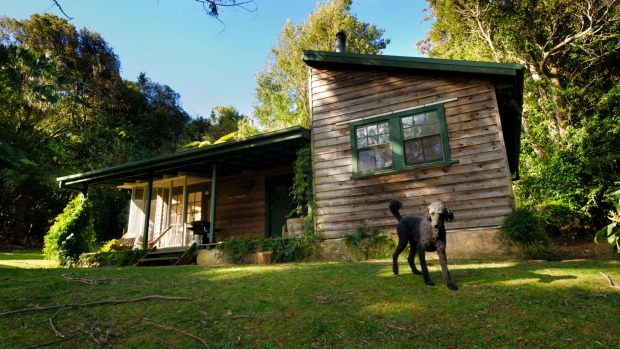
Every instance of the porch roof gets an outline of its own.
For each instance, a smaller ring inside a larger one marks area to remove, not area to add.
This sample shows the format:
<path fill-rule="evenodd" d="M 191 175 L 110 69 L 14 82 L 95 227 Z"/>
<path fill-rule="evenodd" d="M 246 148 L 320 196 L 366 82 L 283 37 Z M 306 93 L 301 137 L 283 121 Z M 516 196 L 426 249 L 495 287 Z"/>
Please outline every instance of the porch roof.
<path fill-rule="evenodd" d="M 219 177 L 241 172 L 245 170 L 258 171 L 291 164 L 296 157 L 296 151 L 310 142 L 310 134 L 307 129 L 300 127 L 292 127 L 286 129 L 254 136 L 241 140 L 232 141 L 165 155 L 110 167 L 56 178 L 61 188 L 62 187 L 82 190 L 85 186 L 119 186 L 126 183 L 147 182 L 150 176 L 155 179 L 183 175 L 202 177 L 211 177 L 212 164 L 216 162 Z"/>
<path fill-rule="evenodd" d="M 368 70 L 376 70 L 391 71 L 418 74 L 429 74 L 441 76 L 484 76 L 495 83 L 496 94 L 502 126 L 502 131 L 505 142 L 510 170 L 514 179 L 518 179 L 518 173 L 524 81 L 524 75 L 523 66 L 519 64 L 440 59 L 431 58 L 382 55 L 375 55 L 335 52 L 313 51 L 303 51 L 303 60 L 308 66 L 319 69 Z"/>

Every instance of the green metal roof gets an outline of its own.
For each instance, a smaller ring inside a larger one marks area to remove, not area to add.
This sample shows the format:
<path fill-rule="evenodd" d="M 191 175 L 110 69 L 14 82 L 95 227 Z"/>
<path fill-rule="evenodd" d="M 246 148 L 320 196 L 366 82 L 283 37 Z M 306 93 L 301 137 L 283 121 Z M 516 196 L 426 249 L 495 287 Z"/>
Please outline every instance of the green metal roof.
<path fill-rule="evenodd" d="M 485 62 L 460 60 L 435 59 L 431 58 L 395 56 L 385 55 L 373 55 L 350 53 L 343 53 L 319 51 L 303 51 L 303 59 L 308 65 L 313 67 L 341 65 L 348 66 L 360 66 L 384 68 L 397 68 L 409 70 L 468 73 L 489 75 L 506 76 L 517 76 L 524 69 L 520 64 Z"/>
<path fill-rule="evenodd" d="M 395 72 L 418 74 L 429 74 L 441 76 L 483 76 L 496 83 L 496 93 L 510 170 L 514 179 L 518 178 L 518 169 L 520 146 L 521 122 L 521 116 L 523 100 L 523 67 L 518 64 L 439 59 L 430 58 L 377 55 L 316 51 L 303 51 L 303 60 L 308 66 L 320 69 L 397 71 Z"/>
<path fill-rule="evenodd" d="M 309 144 L 310 132 L 302 127 L 293 127 L 242 139 L 165 155 L 101 169 L 56 178 L 61 187 L 81 189 L 85 186 L 117 186 L 138 181 L 147 181 L 150 175 L 157 179 L 166 176 L 189 175 L 207 177 L 211 177 L 211 164 L 217 163 L 219 177 L 247 170 L 264 170 L 280 166 L 290 165 L 296 157 L 296 151 L 300 148 Z"/>

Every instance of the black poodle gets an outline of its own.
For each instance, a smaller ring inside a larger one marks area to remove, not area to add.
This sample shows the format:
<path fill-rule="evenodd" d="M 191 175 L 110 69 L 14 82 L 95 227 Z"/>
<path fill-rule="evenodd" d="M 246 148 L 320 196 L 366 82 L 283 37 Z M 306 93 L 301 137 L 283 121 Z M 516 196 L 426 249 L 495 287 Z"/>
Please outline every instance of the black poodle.
<path fill-rule="evenodd" d="M 433 202 L 428 207 L 428 217 L 408 216 L 401 216 L 399 211 L 402 207 L 402 203 L 395 199 L 390 202 L 389 209 L 399 222 L 397 226 L 398 239 L 399 239 L 397 247 L 393 255 L 393 270 L 394 274 L 398 274 L 398 256 L 406 247 L 410 242 L 410 252 L 408 257 L 408 261 L 412 271 L 415 274 L 422 274 L 425 284 L 431 286 L 435 285 L 429 276 L 425 256 L 425 252 L 432 252 L 437 251 L 444 279 L 448 288 L 454 291 L 458 289 L 451 279 L 447 266 L 446 247 L 446 231 L 444 225 L 445 220 L 449 222 L 453 220 L 454 216 L 452 212 L 446 208 L 442 202 Z M 417 269 L 414 263 L 416 251 L 418 253 L 421 266 L 422 272 Z"/>

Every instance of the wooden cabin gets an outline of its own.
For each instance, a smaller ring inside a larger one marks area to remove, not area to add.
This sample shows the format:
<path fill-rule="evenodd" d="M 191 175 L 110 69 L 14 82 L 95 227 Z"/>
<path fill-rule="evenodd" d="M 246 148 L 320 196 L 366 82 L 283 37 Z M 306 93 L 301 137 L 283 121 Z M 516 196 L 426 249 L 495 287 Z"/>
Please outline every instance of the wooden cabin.
<path fill-rule="evenodd" d="M 437 200 L 443 201 L 455 214 L 455 220 L 448 224 L 448 256 L 452 258 L 500 256 L 502 252 L 493 239 L 504 219 L 513 209 L 512 180 L 518 177 L 523 71 L 520 65 L 332 52 L 304 51 L 303 56 L 309 70 L 311 130 L 296 127 L 248 138 L 103 169 L 57 178 L 61 186 L 83 190 L 90 186 L 110 186 L 132 190 L 132 196 L 127 237 L 135 240 L 135 246 L 186 246 L 193 241 L 211 243 L 237 236 L 254 237 L 279 236 L 292 207 L 289 192 L 293 175 L 293 163 L 298 149 L 310 145 L 312 150 L 315 200 L 315 228 L 329 244 L 358 229 L 378 229 L 393 233 L 396 221 L 388 209 L 389 200 L 396 198 L 403 202 L 402 215 L 424 215 L 428 204 Z M 198 226 L 205 227 L 202 236 L 195 234 Z"/>
<path fill-rule="evenodd" d="M 88 186 L 106 186 L 131 190 L 132 194 L 127 234 L 123 237 L 128 241 L 133 241 L 133 246 L 166 247 L 187 246 L 195 240 L 199 245 L 218 242 L 231 237 L 260 237 L 279 236 L 293 205 L 289 192 L 293 178 L 293 163 L 300 148 L 308 146 L 310 137 L 308 130 L 299 126 L 243 139 L 166 155 L 111 167 L 57 178 L 60 186 L 86 191 Z"/>
<path fill-rule="evenodd" d="M 443 201 L 455 214 L 455 220 L 448 224 L 448 257 L 481 257 L 501 254 L 493 240 L 493 235 L 514 206 L 512 180 L 518 177 L 519 148 L 523 81 L 523 71 L 520 65 L 330 52 L 304 51 L 304 60 L 309 68 L 309 85 L 311 120 L 311 145 L 313 157 L 316 210 L 316 228 L 328 239 L 339 238 L 360 228 L 369 229 L 376 228 L 393 232 L 397 222 L 388 209 L 389 200 L 396 198 L 403 202 L 402 215 L 423 215 L 428 204 L 437 200 Z"/>

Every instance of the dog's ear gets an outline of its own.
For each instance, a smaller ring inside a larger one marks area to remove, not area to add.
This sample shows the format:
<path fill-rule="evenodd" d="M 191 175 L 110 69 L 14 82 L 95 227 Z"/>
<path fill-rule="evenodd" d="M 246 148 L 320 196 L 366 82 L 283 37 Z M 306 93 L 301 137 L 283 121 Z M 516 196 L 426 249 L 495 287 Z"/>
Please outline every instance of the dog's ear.
<path fill-rule="evenodd" d="M 445 220 L 449 222 L 453 221 L 454 217 L 454 215 L 452 211 L 451 211 L 446 207 L 444 208 Z"/>

